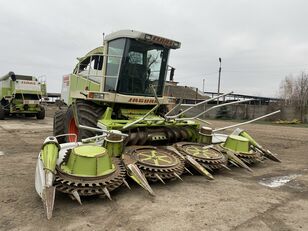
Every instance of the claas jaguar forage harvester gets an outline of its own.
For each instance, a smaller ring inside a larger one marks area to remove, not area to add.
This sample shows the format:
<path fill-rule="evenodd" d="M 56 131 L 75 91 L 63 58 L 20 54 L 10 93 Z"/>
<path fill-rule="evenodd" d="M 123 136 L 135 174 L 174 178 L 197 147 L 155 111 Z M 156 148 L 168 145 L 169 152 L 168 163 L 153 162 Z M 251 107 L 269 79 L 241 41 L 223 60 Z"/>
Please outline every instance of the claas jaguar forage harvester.
<path fill-rule="evenodd" d="M 35 184 L 37 192 L 42 199 L 48 219 L 51 218 L 55 199 L 55 191 L 63 192 L 81 204 L 81 198 L 85 196 L 100 195 L 111 199 L 110 192 L 123 185 L 129 186 L 128 177 L 154 196 L 154 192 L 149 182 L 160 182 L 165 183 L 170 180 L 181 179 L 183 173 L 200 173 L 209 179 L 213 179 L 211 172 L 222 168 L 229 169 L 230 165 L 240 166 L 252 171 L 249 165 L 267 158 L 278 161 L 277 157 L 257 143 L 246 131 L 237 129 L 230 136 L 216 133 L 226 128 L 214 129 L 200 125 L 204 122 L 200 117 L 204 113 L 221 106 L 217 105 L 193 117 L 185 117 L 185 113 L 195 107 L 209 102 L 227 94 L 206 100 L 179 112 L 180 104 L 175 105 L 176 101 L 174 97 L 164 96 L 164 88 L 168 67 L 169 50 L 181 48 L 179 42 L 150 34 L 131 30 L 123 30 L 111 34 L 105 37 L 103 45 L 91 51 L 83 57 L 78 59 L 78 63 L 71 74 L 64 76 L 61 96 L 68 109 L 59 109 L 55 114 L 53 126 L 53 136 L 47 137 L 38 156 Z M 223 105 L 235 104 L 240 102 L 228 102 Z M 277 113 L 277 112 L 257 118 L 252 121 Z M 169 71 L 173 74 L 174 70 Z"/>

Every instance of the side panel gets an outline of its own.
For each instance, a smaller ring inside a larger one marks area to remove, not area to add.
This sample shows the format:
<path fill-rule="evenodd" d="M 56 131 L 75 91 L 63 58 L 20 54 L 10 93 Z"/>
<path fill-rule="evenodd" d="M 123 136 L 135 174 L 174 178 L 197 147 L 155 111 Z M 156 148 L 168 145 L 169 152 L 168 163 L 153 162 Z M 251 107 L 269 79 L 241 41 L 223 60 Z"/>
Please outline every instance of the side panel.
<path fill-rule="evenodd" d="M 4 93 L 3 84 L 2 82 L 4 81 L 0 81 L 0 100 L 4 97 Z"/>
<path fill-rule="evenodd" d="M 72 103 L 72 99 L 75 98 L 83 98 L 81 99 L 87 98 L 82 94 L 80 92 L 88 90 L 91 91 L 99 91 L 100 87 L 100 84 L 92 80 L 73 74 L 69 74 L 71 75 L 64 76 L 63 78 L 61 94 L 61 97 L 68 106 Z"/>
<path fill-rule="evenodd" d="M 125 95 L 117 93 L 109 92 L 92 92 L 88 91 L 88 93 L 87 98 L 91 100 L 98 101 L 116 103 L 130 104 L 137 105 L 156 105 L 157 103 L 155 97 L 134 96 L 130 95 Z M 160 104 L 169 105 L 175 105 L 176 101 L 175 97 L 170 97 L 164 96 L 158 98 Z M 100 95 L 100 97 L 95 97 L 95 93 Z"/>
<path fill-rule="evenodd" d="M 47 88 L 46 83 L 40 83 L 41 88 L 42 96 L 47 97 Z"/>
<path fill-rule="evenodd" d="M 6 96 L 11 96 L 12 92 L 11 93 L 11 88 L 10 83 L 11 85 L 11 81 L 10 79 L 6 79 L 8 80 L 0 81 L 0 99 L 1 99 Z"/>
<path fill-rule="evenodd" d="M 30 92 L 38 94 L 41 94 L 41 88 L 40 84 L 36 81 L 22 80 L 16 80 L 15 83 L 15 89 L 16 91 L 25 92 Z"/>
<path fill-rule="evenodd" d="M 68 100 L 69 102 L 69 95 L 70 79 L 70 75 L 65 75 L 64 77 L 63 75 L 62 82 L 61 97 L 62 100 L 68 105 L 69 105 Z"/>

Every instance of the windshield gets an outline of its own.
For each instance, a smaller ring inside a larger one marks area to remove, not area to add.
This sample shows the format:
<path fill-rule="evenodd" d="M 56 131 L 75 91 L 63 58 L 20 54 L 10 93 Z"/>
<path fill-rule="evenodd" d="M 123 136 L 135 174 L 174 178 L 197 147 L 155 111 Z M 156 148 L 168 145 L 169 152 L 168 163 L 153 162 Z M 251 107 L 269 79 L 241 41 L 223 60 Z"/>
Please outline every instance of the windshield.
<path fill-rule="evenodd" d="M 109 45 L 109 52 L 117 56 L 117 57 L 108 57 L 106 81 L 105 90 L 117 89 L 117 92 L 124 94 L 148 96 L 153 96 L 153 92 L 151 85 L 153 86 L 158 96 L 162 96 L 165 78 L 169 50 L 160 45 L 156 45 L 145 43 L 131 39 L 126 39 L 125 49 L 124 46 L 124 39 L 116 39 L 118 40 L 111 41 Z M 120 52 L 124 50 L 123 57 L 119 58 Z M 117 54 L 111 51 L 117 46 Z M 108 70 L 114 70 L 112 74 Z M 118 83 L 116 83 L 117 77 L 118 75 Z M 121 67 L 118 65 L 121 63 Z"/>

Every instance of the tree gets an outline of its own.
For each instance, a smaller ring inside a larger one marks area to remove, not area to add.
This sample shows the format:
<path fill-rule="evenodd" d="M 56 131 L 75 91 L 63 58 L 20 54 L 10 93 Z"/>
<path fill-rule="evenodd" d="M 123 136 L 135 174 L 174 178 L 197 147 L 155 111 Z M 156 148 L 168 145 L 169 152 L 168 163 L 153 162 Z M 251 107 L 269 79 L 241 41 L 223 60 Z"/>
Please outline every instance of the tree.
<path fill-rule="evenodd" d="M 284 99 L 286 104 L 290 105 L 291 104 L 295 106 L 299 112 L 300 114 L 300 118 L 303 122 L 305 119 L 305 115 L 307 110 L 308 104 L 308 75 L 304 72 L 301 73 L 301 74 L 295 77 L 291 75 L 285 77 L 281 84 L 280 90 L 280 94 L 283 99 Z"/>

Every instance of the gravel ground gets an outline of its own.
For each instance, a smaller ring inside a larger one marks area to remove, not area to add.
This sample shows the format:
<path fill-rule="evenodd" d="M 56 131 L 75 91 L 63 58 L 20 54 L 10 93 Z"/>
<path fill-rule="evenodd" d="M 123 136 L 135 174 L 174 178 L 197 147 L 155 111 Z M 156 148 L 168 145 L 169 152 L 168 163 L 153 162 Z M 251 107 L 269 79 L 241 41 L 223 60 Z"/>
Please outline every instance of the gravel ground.
<path fill-rule="evenodd" d="M 166 185 L 158 184 L 151 185 L 157 196 L 153 198 L 138 186 L 132 184 L 132 190 L 123 187 L 112 193 L 113 201 L 97 198 L 91 198 L 84 200 L 82 206 L 71 200 L 67 196 L 57 193 L 53 218 L 48 221 L 45 217 L 42 203 L 34 188 L 34 175 L 37 156 L 44 138 L 52 133 L 52 113 L 44 120 L 11 118 L 0 122 L 0 230 L 141 230 L 267 230 L 308 230 L 308 129 L 280 126 L 255 124 L 247 125 L 243 127 L 262 144 L 278 154 L 283 163 L 266 161 L 253 167 L 254 172 L 250 173 L 242 169 L 234 168 L 230 171 L 222 171 L 215 175 L 215 181 L 208 181 L 205 177 L 184 175 L 184 182 L 178 181 L 171 182 Z M 231 123 L 220 121 L 211 121 L 214 127 L 219 127 Z M 291 180 L 279 187 L 268 187 L 280 182 Z"/>

